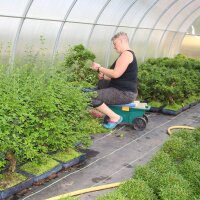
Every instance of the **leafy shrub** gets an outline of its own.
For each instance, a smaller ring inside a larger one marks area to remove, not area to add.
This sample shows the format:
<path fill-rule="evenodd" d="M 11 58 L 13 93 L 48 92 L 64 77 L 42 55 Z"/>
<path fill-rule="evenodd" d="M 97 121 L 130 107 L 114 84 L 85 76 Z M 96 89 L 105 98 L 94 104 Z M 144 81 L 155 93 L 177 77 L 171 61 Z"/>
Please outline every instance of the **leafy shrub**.
<path fill-rule="evenodd" d="M 199 191 L 200 185 L 200 163 L 196 161 L 190 159 L 186 159 L 178 168 L 179 172 L 185 179 L 189 181 L 190 184 L 194 190 L 195 193 L 199 195 L 200 195 L 200 189 Z"/>
<path fill-rule="evenodd" d="M 200 127 L 197 127 L 192 133 L 192 135 L 194 138 L 197 144 L 200 144 Z"/>
<path fill-rule="evenodd" d="M 96 85 L 97 83 L 97 73 L 94 71 L 90 69 L 91 61 L 94 61 L 95 57 L 95 55 L 84 47 L 81 43 L 80 45 L 77 45 L 69 49 L 69 50 L 66 54 L 64 61 L 63 67 L 63 71 L 66 75 L 67 77 L 67 81 L 73 82 L 76 81 L 81 82 L 79 81 L 84 81 L 89 83 L 92 85 Z"/>
<path fill-rule="evenodd" d="M 178 200 L 186 200 L 190 199 L 192 200 L 193 192 L 192 194 L 191 188 L 188 182 L 179 174 L 172 172 L 168 172 L 170 173 L 164 174 L 160 177 L 159 194 L 158 192 L 159 198 L 160 199 L 165 200 L 169 199 Z"/>
<path fill-rule="evenodd" d="M 188 151 L 187 147 L 186 142 L 185 140 L 179 137 L 174 137 L 172 141 L 172 139 L 167 141 L 166 141 L 162 148 L 162 149 L 165 153 L 169 154 L 172 159 L 178 163 L 178 162 L 182 161 L 187 158 L 188 158 Z"/>
<path fill-rule="evenodd" d="M 164 105 L 178 104 L 181 106 L 186 100 L 192 96 L 196 96 L 197 99 L 199 99 L 200 85 L 199 81 L 200 73 L 199 67 L 200 60 L 190 59 L 178 54 L 175 58 L 150 58 L 144 63 L 140 65 L 138 74 L 139 84 L 139 92 L 140 98 L 144 100 L 160 102 Z"/>
<path fill-rule="evenodd" d="M 155 196 L 152 189 L 151 189 L 145 181 L 141 180 L 130 179 L 120 186 L 119 190 L 125 198 L 129 199 L 130 200 L 154 200 L 155 198 Z"/>
<path fill-rule="evenodd" d="M 80 143 L 84 146 L 88 146 L 91 142 L 89 133 L 103 132 L 97 120 L 92 119 L 87 110 L 88 105 L 92 94 L 82 92 L 81 89 L 87 83 L 83 82 L 67 82 L 66 75 L 60 67 L 54 70 L 45 67 L 40 67 L 26 64 L 28 65 L 16 66 L 12 72 L 7 73 L 5 68 L 0 69 L 0 93 L 1 97 L 0 102 L 0 153 L 0 168 L 4 167 L 6 163 L 5 158 L 11 163 L 10 171 L 15 171 L 16 163 L 39 158 L 47 153 L 59 150 L 61 151 L 67 148 L 74 148 L 75 144 Z M 93 55 L 88 54 L 88 58 L 93 58 Z"/>
<path fill-rule="evenodd" d="M 148 164 L 136 168 L 132 179 L 129 180 L 123 184 L 115 191 L 111 194 L 112 195 L 108 194 L 102 198 L 98 198 L 103 200 L 110 196 L 109 200 L 110 199 L 117 199 L 117 194 L 120 194 L 120 200 L 124 198 L 127 199 L 161 199 L 165 200 L 169 199 L 184 200 L 189 200 L 187 199 L 195 200 L 199 199 L 200 195 L 199 189 L 200 179 L 199 154 L 200 150 L 199 146 L 200 138 L 200 126 L 194 130 L 190 131 L 186 130 L 181 130 L 173 133 L 169 140 L 163 144 L 163 148 L 157 153 L 153 157 Z"/>
<path fill-rule="evenodd" d="M 141 167 L 137 167 L 135 171 L 134 178 L 137 179 L 141 179 L 147 182 L 149 186 L 153 189 L 155 193 L 158 193 L 158 189 L 160 184 L 160 177 L 164 174 L 172 171 L 173 172 L 175 173 L 177 171 L 176 167 L 173 162 L 169 155 L 163 152 L 158 152 L 146 166 Z"/>

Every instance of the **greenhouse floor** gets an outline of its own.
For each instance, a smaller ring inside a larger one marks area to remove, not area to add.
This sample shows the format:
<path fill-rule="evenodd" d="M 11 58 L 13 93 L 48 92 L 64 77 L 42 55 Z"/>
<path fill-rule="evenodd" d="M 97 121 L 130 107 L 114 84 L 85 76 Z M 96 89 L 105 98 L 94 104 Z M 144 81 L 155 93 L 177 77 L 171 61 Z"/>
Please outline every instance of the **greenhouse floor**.
<path fill-rule="evenodd" d="M 30 191 L 25 194 L 26 195 L 19 199 L 36 200 L 42 200 L 59 195 L 78 190 L 95 186 L 118 182 L 126 180 L 132 176 L 135 166 L 146 163 L 168 138 L 167 129 L 172 126 L 179 125 L 184 125 L 196 127 L 200 125 L 200 104 L 197 105 L 183 112 L 176 116 L 165 115 L 156 113 L 148 113 L 149 119 L 149 123 L 144 131 L 136 131 L 131 128 L 126 126 L 118 127 L 115 131 L 104 134 L 93 135 L 93 145 L 89 148 L 87 160 L 81 165 L 64 172 L 60 173 L 58 177 L 41 186 L 33 186 Z M 99 196 L 104 194 L 111 190 L 110 188 L 109 190 L 105 190 L 88 193 L 79 196 L 81 200 L 92 200 Z"/>

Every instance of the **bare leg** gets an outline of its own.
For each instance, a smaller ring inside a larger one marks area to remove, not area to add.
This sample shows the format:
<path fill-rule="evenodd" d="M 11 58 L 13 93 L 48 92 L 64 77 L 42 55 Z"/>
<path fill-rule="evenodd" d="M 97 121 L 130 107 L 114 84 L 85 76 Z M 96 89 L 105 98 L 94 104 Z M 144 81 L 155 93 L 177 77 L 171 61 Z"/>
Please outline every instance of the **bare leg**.
<path fill-rule="evenodd" d="M 114 112 L 104 103 L 98 107 L 95 108 L 109 117 L 111 121 L 116 122 L 120 119 L 120 116 Z"/>
<path fill-rule="evenodd" d="M 101 118 L 105 115 L 103 113 L 98 110 L 94 108 L 93 108 L 89 110 L 89 113 L 93 116 L 99 118 Z"/>

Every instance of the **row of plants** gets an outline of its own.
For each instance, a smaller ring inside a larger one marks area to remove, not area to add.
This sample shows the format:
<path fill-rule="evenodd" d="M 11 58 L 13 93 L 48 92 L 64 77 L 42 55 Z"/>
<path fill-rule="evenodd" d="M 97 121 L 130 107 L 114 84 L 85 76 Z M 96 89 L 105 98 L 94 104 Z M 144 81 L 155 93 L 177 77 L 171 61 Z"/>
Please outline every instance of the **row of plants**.
<path fill-rule="evenodd" d="M 137 166 L 132 178 L 122 184 L 115 190 L 103 196 L 98 197 L 97 200 L 155 200 L 159 199 L 166 200 L 170 199 L 181 200 L 195 200 L 200 199 L 200 131 L 200 126 L 195 130 L 181 130 L 173 133 L 170 139 L 165 142 L 161 149 L 154 155 L 150 162 L 145 165 L 141 166 Z M 70 200 L 75 199 L 71 197 L 62 198 L 62 200 Z M 77 200 L 80 198 L 75 198 Z"/>
<path fill-rule="evenodd" d="M 92 73 L 89 74 L 89 65 L 95 57 L 93 53 L 83 47 L 83 45 L 78 45 L 69 49 L 64 59 L 64 62 L 54 68 L 50 68 L 41 61 L 41 66 L 35 63 L 35 59 L 30 59 L 22 65 L 18 63 L 11 67 L 2 64 L 0 70 L 0 161 L 0 171 L 3 171 L 0 175 L 0 191 L 10 186 L 10 177 L 15 177 L 16 168 L 24 163 L 32 162 L 34 166 L 40 166 L 48 156 L 50 154 L 57 152 L 65 151 L 69 149 L 74 149 L 79 143 L 84 147 L 91 145 L 91 138 L 90 134 L 95 133 L 101 133 L 106 131 L 101 126 L 98 120 L 91 117 L 88 111 L 92 93 L 86 93 L 82 92 L 82 88 L 91 86 L 91 80 L 97 80 L 96 74 Z M 2 177 L 8 177 L 8 182 Z M 7 175 L 3 176 L 4 172 Z M 85 80 L 83 77 L 87 77 Z"/>
<path fill-rule="evenodd" d="M 108 199 L 113 199 L 117 200 L 128 199 L 140 200 L 147 199 L 178 199 L 182 200 L 191 199 L 199 199 L 200 197 L 200 154 L 200 128 L 195 129 L 197 130 L 191 131 L 182 130 L 173 134 L 170 139 L 165 143 L 161 149 L 153 158 L 149 163 L 143 166 L 137 167 L 132 179 L 123 184 L 118 190 L 111 194 L 105 197 L 100 197 L 99 200 Z M 117 195 L 120 193 L 121 197 Z"/>
<path fill-rule="evenodd" d="M 145 100 L 150 103 L 151 106 L 158 107 L 162 106 L 168 109 L 177 110 L 189 104 L 200 100 L 200 80 L 199 82 L 200 74 L 200 60 L 198 59 L 188 58 L 180 54 L 173 58 L 151 58 L 147 60 L 147 61 L 140 65 L 139 70 L 138 76 L 139 82 L 139 97 L 141 100 Z"/>
<path fill-rule="evenodd" d="M 40 185 L 52 179 L 57 177 L 60 172 L 60 171 L 65 170 L 85 160 L 86 158 L 86 154 L 84 153 L 80 153 L 80 152 L 73 149 L 67 149 L 64 151 L 60 151 L 56 153 L 49 155 L 45 154 L 43 158 L 39 160 L 39 159 L 27 162 L 18 167 L 19 168 L 15 171 L 17 172 L 9 173 L 1 173 L 0 176 L 0 199 L 4 199 L 8 197 L 10 198 L 11 195 L 16 195 L 12 198 L 20 198 L 21 194 L 17 193 L 21 191 L 25 191 L 29 190 L 27 188 L 31 187 L 31 185 Z"/>

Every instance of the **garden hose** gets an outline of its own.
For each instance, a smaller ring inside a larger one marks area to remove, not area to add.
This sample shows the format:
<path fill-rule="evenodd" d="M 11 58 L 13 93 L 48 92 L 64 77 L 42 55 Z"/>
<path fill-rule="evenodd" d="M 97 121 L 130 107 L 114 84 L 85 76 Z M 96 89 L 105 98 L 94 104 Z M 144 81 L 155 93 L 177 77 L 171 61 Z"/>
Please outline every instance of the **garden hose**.
<path fill-rule="evenodd" d="M 56 196 L 45 200 L 59 200 L 59 199 L 71 196 L 74 196 L 83 194 L 91 192 L 93 192 L 101 190 L 108 189 L 112 188 L 117 187 L 124 182 L 119 182 L 115 183 L 109 184 L 93 187 L 88 188 L 79 190 L 72 192 L 67 193 L 62 195 Z M 172 134 L 171 130 L 174 129 L 188 129 L 192 130 L 196 129 L 194 127 L 186 126 L 172 126 L 168 128 L 167 132 L 170 136 Z"/>
<path fill-rule="evenodd" d="M 194 127 L 186 126 L 172 126 L 168 128 L 167 132 L 170 136 L 172 134 L 171 130 L 174 129 L 187 129 L 194 130 L 195 128 Z"/>
<path fill-rule="evenodd" d="M 98 191 L 101 190 L 108 189 L 112 188 L 117 187 L 121 184 L 122 184 L 122 182 L 119 182 L 115 183 L 109 184 L 98 186 L 92 187 L 84 189 L 79 190 L 72 192 L 67 193 L 62 195 L 56 196 L 45 200 L 58 200 L 65 197 L 74 196 L 90 192 Z"/>

